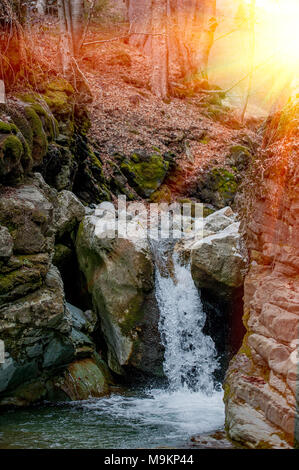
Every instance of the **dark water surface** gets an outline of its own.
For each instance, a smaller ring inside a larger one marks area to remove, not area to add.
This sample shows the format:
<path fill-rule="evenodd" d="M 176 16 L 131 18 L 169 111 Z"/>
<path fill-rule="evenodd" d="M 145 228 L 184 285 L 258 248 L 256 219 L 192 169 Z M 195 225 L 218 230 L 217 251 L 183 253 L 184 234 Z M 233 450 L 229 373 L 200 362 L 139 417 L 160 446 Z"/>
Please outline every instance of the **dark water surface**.
<path fill-rule="evenodd" d="M 199 392 L 193 393 L 187 390 L 181 390 L 177 392 L 171 392 L 164 390 L 154 389 L 152 390 L 137 390 L 113 394 L 109 397 L 78 402 L 74 402 L 57 405 L 47 404 L 26 409 L 10 410 L 2 413 L 0 417 L 0 448 L 28 449 L 37 448 L 105 448 L 132 448 L 183 447 L 192 434 L 212 431 L 222 427 L 224 422 L 224 408 L 221 392 L 215 392 L 209 397 Z"/>

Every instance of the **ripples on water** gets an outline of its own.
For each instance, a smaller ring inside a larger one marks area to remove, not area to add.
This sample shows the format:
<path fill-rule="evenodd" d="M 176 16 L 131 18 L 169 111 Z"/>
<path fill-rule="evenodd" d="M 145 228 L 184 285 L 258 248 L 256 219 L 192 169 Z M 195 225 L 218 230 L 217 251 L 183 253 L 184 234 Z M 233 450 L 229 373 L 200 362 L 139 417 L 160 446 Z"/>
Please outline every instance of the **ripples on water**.
<path fill-rule="evenodd" d="M 169 382 L 169 388 L 145 390 L 135 389 L 122 394 L 114 394 L 104 398 L 58 405 L 46 405 L 25 410 L 10 411 L 0 417 L 0 448 L 134 448 L 181 447 L 185 445 L 192 434 L 209 432 L 222 427 L 224 422 L 224 407 L 221 392 L 215 389 L 213 375 L 218 366 L 216 350 L 212 339 L 202 332 L 206 319 L 199 294 L 192 279 L 189 265 L 182 265 L 177 255 L 173 255 L 173 245 L 160 242 L 151 246 L 156 260 L 156 295 L 160 310 L 160 329 L 165 350 L 165 358 L 164 369 Z"/>
<path fill-rule="evenodd" d="M 170 393 L 164 390 L 154 389 L 150 391 L 138 390 L 124 394 L 114 394 L 107 398 L 95 399 L 82 402 L 75 402 L 62 405 L 46 405 L 25 410 L 9 411 L 0 417 L 0 448 L 154 448 L 168 446 L 180 447 L 184 445 L 192 434 L 211 431 L 223 426 L 224 418 L 224 409 L 222 399 L 222 392 L 215 392 L 210 397 L 200 392 L 179 391 Z"/>

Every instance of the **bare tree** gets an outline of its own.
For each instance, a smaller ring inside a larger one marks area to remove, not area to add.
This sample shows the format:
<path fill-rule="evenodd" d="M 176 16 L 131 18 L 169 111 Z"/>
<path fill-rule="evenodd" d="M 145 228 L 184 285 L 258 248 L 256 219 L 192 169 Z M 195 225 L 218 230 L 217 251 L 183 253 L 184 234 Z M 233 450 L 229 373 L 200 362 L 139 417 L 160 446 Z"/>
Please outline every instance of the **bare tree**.
<path fill-rule="evenodd" d="M 72 58 L 79 52 L 84 28 L 83 29 L 84 6 L 83 0 L 58 0 L 58 12 L 60 24 L 60 30 L 61 34 L 60 39 L 60 48 L 63 70 L 66 75 L 69 72 Z"/>
<path fill-rule="evenodd" d="M 58 11 L 60 26 L 60 50 L 62 66 L 63 71 L 64 75 L 68 75 L 70 71 L 71 63 L 71 59 L 73 55 L 73 49 L 71 33 L 69 27 L 70 21 L 70 17 L 69 4 L 67 0 L 58 0 L 57 7 L 58 5 Z"/>
<path fill-rule="evenodd" d="M 152 0 L 127 0 L 128 16 L 129 21 L 130 25 L 130 36 L 129 43 L 134 46 L 142 49 L 148 39 L 149 34 L 151 30 L 152 3 Z"/>
<path fill-rule="evenodd" d="M 208 79 L 208 62 L 210 53 L 214 40 L 214 34 L 217 26 L 216 13 L 216 0 L 197 0 L 196 4 L 195 19 L 197 26 L 200 30 L 198 32 L 199 39 L 195 43 L 195 48 L 193 58 L 192 60 L 195 73 L 195 79 Z"/>
<path fill-rule="evenodd" d="M 45 15 L 47 6 L 47 0 L 37 0 L 36 6 L 38 14 L 42 16 Z"/>
<path fill-rule="evenodd" d="M 4 81 L 0 79 L 0 104 L 5 104 L 6 102 L 5 86 Z"/>
<path fill-rule="evenodd" d="M 168 39 L 167 37 L 168 33 L 168 0 L 152 0 L 152 14 L 151 31 L 152 35 L 151 44 L 152 75 L 151 80 L 151 87 L 154 94 L 162 99 L 166 99 L 169 92 L 169 86 Z"/>
<path fill-rule="evenodd" d="M 164 99 L 168 94 L 169 88 L 169 62 L 179 61 L 182 74 L 193 83 L 207 78 L 208 62 L 210 52 L 214 39 L 214 33 L 217 25 L 216 16 L 216 0 L 128 0 L 128 16 L 130 24 L 130 44 L 145 50 L 145 48 L 151 51 L 152 65 L 152 77 L 151 82 L 153 92 Z M 150 48 L 146 47 L 150 44 Z"/>

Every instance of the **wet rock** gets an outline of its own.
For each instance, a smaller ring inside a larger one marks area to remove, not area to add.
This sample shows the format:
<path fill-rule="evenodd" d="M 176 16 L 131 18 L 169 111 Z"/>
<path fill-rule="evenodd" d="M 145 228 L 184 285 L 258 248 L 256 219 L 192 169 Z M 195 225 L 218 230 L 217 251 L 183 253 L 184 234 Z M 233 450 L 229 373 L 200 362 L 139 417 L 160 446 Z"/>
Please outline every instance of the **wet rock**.
<path fill-rule="evenodd" d="M 7 260 L 12 256 L 13 252 L 13 240 L 10 234 L 8 229 L 5 227 L 0 226 L 0 261 Z"/>
<path fill-rule="evenodd" d="M 78 331 L 82 331 L 88 333 L 93 333 L 96 327 L 97 323 L 97 318 L 96 314 L 92 311 L 88 309 L 85 313 L 80 309 L 74 306 L 69 303 L 66 303 L 67 307 L 69 310 L 71 315 L 72 323 L 73 327 L 77 329 Z"/>
<path fill-rule="evenodd" d="M 73 343 L 69 338 L 55 337 L 47 346 L 44 353 L 43 362 L 43 368 L 56 367 L 70 363 L 72 361 L 75 352 Z"/>
<path fill-rule="evenodd" d="M 54 387 L 50 394 L 50 398 L 57 400 L 57 395 L 55 398 L 55 392 L 59 390 L 64 393 L 63 399 L 67 398 L 71 400 L 85 400 L 94 397 L 100 397 L 109 394 L 109 380 L 107 380 L 105 369 L 102 369 L 100 364 L 92 358 L 88 359 L 83 359 L 74 362 L 69 365 L 64 375 L 55 382 Z"/>
<path fill-rule="evenodd" d="M 237 445 L 228 440 L 226 433 L 222 430 L 218 430 L 216 431 L 192 436 L 190 440 L 191 442 L 187 447 L 198 449 L 198 448 L 203 449 L 236 449 Z"/>
<path fill-rule="evenodd" d="M 228 225 L 227 227 L 196 242 L 191 247 L 191 270 L 193 279 L 198 287 L 208 289 L 216 293 L 217 296 L 221 295 L 225 297 L 230 296 L 233 290 L 242 286 L 247 262 L 246 255 L 246 251 L 242 245 L 242 240 L 239 231 L 239 223 L 235 222 Z M 208 227 L 214 227 L 217 225 L 215 213 L 210 216 L 212 219 L 208 221 Z M 220 228 L 223 224 L 223 215 L 221 214 L 218 220 Z"/>
<path fill-rule="evenodd" d="M 1 338 L 5 344 L 5 348 L 9 355 L 9 360 L 0 366 L 0 381 L 2 385 L 0 404 L 8 403 L 8 397 L 14 398 L 16 389 L 26 383 L 38 378 L 42 385 L 44 369 L 50 367 L 58 367 L 68 363 L 74 358 L 74 346 L 70 339 L 71 325 L 68 312 L 65 308 L 63 286 L 61 279 L 57 270 L 53 266 L 49 271 L 41 288 L 26 296 L 12 302 L 6 303 L 0 307 L 0 328 Z M 29 395 L 27 393 L 27 398 L 30 402 Z"/>
<path fill-rule="evenodd" d="M 73 193 L 69 191 L 64 190 L 58 193 L 57 200 L 56 214 L 55 225 L 57 232 L 57 238 L 61 237 L 65 232 L 71 232 L 75 227 L 83 218 L 85 214 L 85 209 L 83 205 L 79 200 Z"/>
<path fill-rule="evenodd" d="M 94 308 L 100 320 L 101 328 L 107 342 L 109 367 L 118 374 L 125 374 L 126 368 L 130 367 L 150 375 L 161 375 L 162 355 L 159 334 L 157 330 L 158 315 L 156 315 L 155 306 L 150 307 L 149 297 L 153 294 L 154 280 L 154 273 L 150 250 L 147 240 L 140 238 L 120 238 L 112 233 L 110 224 L 114 222 L 109 213 L 99 216 L 86 216 L 80 225 L 76 243 L 77 254 L 80 268 L 85 275 L 89 291 L 92 296 Z"/>

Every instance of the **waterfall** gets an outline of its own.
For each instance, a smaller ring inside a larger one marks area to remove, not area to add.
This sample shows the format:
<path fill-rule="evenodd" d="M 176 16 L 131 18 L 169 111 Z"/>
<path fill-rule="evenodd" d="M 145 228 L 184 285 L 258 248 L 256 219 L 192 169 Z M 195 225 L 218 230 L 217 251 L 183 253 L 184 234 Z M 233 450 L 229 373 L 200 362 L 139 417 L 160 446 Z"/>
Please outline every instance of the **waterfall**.
<path fill-rule="evenodd" d="M 178 253 L 173 250 L 173 242 L 160 240 L 155 242 L 151 241 L 152 248 L 156 263 L 155 287 L 157 300 L 160 312 L 159 327 L 163 344 L 165 348 L 164 371 L 168 379 L 170 389 L 174 391 L 185 389 L 203 393 L 210 395 L 215 391 L 213 373 L 218 367 L 217 352 L 212 338 L 202 333 L 206 318 L 199 293 L 193 281 L 189 262 L 185 263 L 181 261 Z"/>

